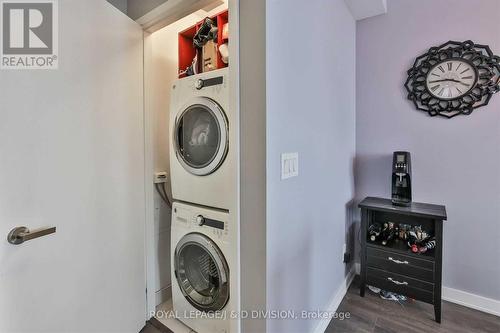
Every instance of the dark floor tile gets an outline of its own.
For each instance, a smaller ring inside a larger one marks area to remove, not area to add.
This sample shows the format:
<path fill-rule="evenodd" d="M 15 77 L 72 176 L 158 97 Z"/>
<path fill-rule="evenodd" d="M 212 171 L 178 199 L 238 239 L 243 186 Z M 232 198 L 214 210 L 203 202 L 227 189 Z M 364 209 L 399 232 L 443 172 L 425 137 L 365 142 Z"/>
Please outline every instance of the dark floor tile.
<path fill-rule="evenodd" d="M 160 333 L 160 331 L 153 326 L 148 323 L 139 333 Z"/>

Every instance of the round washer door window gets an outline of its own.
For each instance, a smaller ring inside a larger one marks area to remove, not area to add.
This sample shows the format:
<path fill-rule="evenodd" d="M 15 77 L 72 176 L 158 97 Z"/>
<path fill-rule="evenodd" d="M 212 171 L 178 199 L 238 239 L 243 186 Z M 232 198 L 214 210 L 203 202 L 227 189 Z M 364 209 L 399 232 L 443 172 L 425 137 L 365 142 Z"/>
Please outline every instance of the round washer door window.
<path fill-rule="evenodd" d="M 175 254 L 174 267 L 178 284 L 183 294 L 190 304 L 194 306 L 197 310 L 208 312 L 222 310 L 229 300 L 229 269 L 226 261 L 222 253 L 215 243 L 205 236 L 197 233 L 192 233 L 186 235 L 181 239 L 176 247 Z"/>
<path fill-rule="evenodd" d="M 210 174 L 217 170 L 223 162 L 227 154 L 228 146 L 228 125 L 224 112 L 218 104 L 209 98 L 196 97 L 185 107 L 176 120 L 174 135 L 174 140 L 176 143 L 176 154 L 179 161 L 184 168 L 192 174 L 202 176 Z"/>

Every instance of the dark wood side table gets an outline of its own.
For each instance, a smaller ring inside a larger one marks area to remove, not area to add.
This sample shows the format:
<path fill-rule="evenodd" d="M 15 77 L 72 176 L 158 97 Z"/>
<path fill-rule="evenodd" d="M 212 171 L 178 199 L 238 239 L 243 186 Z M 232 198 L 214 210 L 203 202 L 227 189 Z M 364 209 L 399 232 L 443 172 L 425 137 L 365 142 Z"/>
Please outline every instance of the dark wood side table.
<path fill-rule="evenodd" d="M 366 285 L 370 285 L 434 305 L 436 323 L 441 323 L 442 256 L 443 221 L 447 219 L 445 206 L 422 203 L 413 203 L 408 207 L 394 206 L 390 199 L 368 197 L 359 204 L 361 211 L 361 283 L 360 296 L 364 297 Z M 367 233 L 370 225 L 376 223 L 382 225 L 387 222 L 393 222 L 397 224 L 418 225 L 435 236 L 436 247 L 422 254 L 414 253 L 409 249 L 406 241 L 397 239 L 385 246 L 378 241 L 369 241 Z"/>

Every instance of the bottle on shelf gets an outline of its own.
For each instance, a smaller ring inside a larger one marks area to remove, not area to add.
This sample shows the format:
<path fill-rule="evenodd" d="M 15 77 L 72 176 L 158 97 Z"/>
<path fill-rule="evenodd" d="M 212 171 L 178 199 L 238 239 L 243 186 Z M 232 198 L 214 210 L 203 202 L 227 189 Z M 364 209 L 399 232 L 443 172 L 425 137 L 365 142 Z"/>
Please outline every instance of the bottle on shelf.
<path fill-rule="evenodd" d="M 373 242 L 375 242 L 380 235 L 382 229 L 380 224 L 376 223 L 370 225 L 368 231 L 369 239 Z"/>
<path fill-rule="evenodd" d="M 395 224 L 392 222 L 386 222 L 388 223 L 384 223 L 384 228 L 381 233 L 382 245 L 386 246 L 395 238 L 396 232 Z"/>

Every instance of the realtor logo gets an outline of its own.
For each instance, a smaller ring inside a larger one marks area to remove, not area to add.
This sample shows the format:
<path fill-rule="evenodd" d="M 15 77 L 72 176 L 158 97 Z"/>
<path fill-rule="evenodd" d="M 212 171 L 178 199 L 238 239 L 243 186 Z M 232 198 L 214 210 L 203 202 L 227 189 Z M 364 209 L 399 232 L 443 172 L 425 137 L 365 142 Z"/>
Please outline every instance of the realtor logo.
<path fill-rule="evenodd" d="M 1 69 L 57 69 L 58 63 L 58 38 L 57 31 L 58 27 L 57 4 L 57 0 L 33 0 L 29 1 L 13 0 L 0 0 L 1 17 Z"/>

